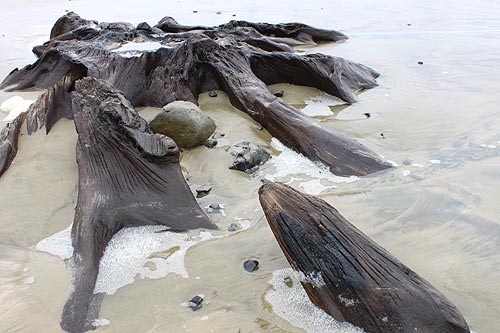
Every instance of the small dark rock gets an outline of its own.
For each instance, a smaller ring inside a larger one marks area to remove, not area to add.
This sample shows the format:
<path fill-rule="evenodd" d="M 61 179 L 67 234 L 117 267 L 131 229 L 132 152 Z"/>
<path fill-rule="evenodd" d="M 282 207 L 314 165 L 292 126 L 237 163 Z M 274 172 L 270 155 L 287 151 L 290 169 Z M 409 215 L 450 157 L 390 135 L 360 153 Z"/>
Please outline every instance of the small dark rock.
<path fill-rule="evenodd" d="M 214 91 L 210 91 L 208 95 L 210 96 L 208 97 L 217 97 L 218 96 L 216 92 Z"/>
<path fill-rule="evenodd" d="M 261 182 L 264 184 L 268 184 L 272 182 L 266 178 L 262 178 L 264 179 L 261 179 Z"/>
<path fill-rule="evenodd" d="M 202 308 L 202 303 L 204 299 L 200 296 L 199 295 L 195 296 L 189 301 L 185 303 L 186 306 L 190 308 L 194 311 L 196 311 Z"/>
<path fill-rule="evenodd" d="M 280 90 L 282 91 L 278 91 L 273 94 L 277 97 L 283 97 L 284 95 L 284 91 Z"/>
<path fill-rule="evenodd" d="M 152 29 L 151 27 L 148 23 L 144 22 L 138 24 L 136 29 L 139 30 L 141 30 L 152 33 Z"/>
<path fill-rule="evenodd" d="M 259 262 L 256 260 L 246 260 L 243 265 L 245 270 L 250 273 L 254 272 L 254 271 L 258 270 L 259 266 Z"/>
<path fill-rule="evenodd" d="M 257 130 L 262 131 L 264 129 L 262 125 L 258 125 L 256 128 Z"/>
<path fill-rule="evenodd" d="M 407 23 L 407 26 L 411 26 L 412 24 L 411 23 Z"/>
<path fill-rule="evenodd" d="M 196 189 L 197 195 L 197 196 L 195 197 L 200 198 L 204 197 L 208 195 L 212 189 L 212 187 L 207 185 L 203 185 Z"/>
<path fill-rule="evenodd" d="M 231 232 L 237 231 L 239 228 L 239 226 L 237 224 L 233 223 L 231 223 L 227 230 Z"/>
<path fill-rule="evenodd" d="M 380 136 L 385 139 L 385 137 L 383 133 L 380 133 Z"/>
<path fill-rule="evenodd" d="M 232 165 L 228 168 L 241 171 L 248 173 L 252 173 L 256 171 L 259 166 L 263 164 L 271 158 L 270 154 L 264 149 L 248 142 L 242 142 L 230 148 L 230 152 L 234 159 Z"/>
<path fill-rule="evenodd" d="M 418 61 L 417 64 L 422 65 L 423 65 L 423 62 L 422 61 Z"/>
<path fill-rule="evenodd" d="M 371 116 L 371 114 L 369 113 L 364 113 L 364 115 L 366 118 L 370 118 Z"/>
<path fill-rule="evenodd" d="M 284 283 L 290 288 L 294 287 L 293 286 L 293 281 L 290 277 L 286 277 L 284 280 Z"/>
<path fill-rule="evenodd" d="M 224 137 L 225 135 L 225 133 L 216 133 L 211 137 L 214 139 L 219 139 Z"/>
<path fill-rule="evenodd" d="M 209 205 L 209 208 L 216 210 L 218 209 L 222 209 L 224 207 L 222 207 L 217 203 L 213 203 Z"/>
<path fill-rule="evenodd" d="M 198 11 L 197 10 L 193 10 L 193 13 L 198 13 Z"/>
<path fill-rule="evenodd" d="M 216 14 L 218 15 L 222 14 L 221 11 L 217 11 Z"/>
<path fill-rule="evenodd" d="M 208 139 L 204 144 L 204 146 L 210 149 L 210 148 L 214 148 L 218 143 L 219 142 L 215 139 Z"/>
<path fill-rule="evenodd" d="M 234 17 L 237 15 L 235 14 L 231 15 Z"/>

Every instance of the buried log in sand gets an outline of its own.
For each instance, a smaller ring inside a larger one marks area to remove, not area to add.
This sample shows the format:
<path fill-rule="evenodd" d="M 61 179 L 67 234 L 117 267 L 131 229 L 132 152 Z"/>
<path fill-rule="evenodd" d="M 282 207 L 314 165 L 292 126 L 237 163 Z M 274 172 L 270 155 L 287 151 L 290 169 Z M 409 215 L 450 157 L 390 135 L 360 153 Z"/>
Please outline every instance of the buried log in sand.
<path fill-rule="evenodd" d="M 362 328 L 367 332 L 470 332 L 468 325 L 458 309 L 439 291 L 348 222 L 338 211 L 323 200 L 299 192 L 285 185 L 278 183 L 270 183 L 262 186 L 259 191 L 260 201 L 271 228 L 277 240 L 292 268 L 314 278 L 309 282 L 301 282 L 312 302 L 339 321 L 346 321 Z"/>
<path fill-rule="evenodd" d="M 121 228 L 149 225 L 164 225 L 171 231 L 178 231 L 201 228 L 213 229 L 215 227 L 198 205 L 183 177 L 179 163 L 179 149 L 173 140 L 165 136 L 151 133 L 145 120 L 140 117 L 121 93 L 103 82 L 93 78 L 86 78 L 77 81 L 75 91 L 71 94 L 75 125 L 78 133 L 77 150 L 77 158 L 79 174 L 79 191 L 72 233 L 74 252 L 73 258 L 75 266 L 74 291 L 64 308 L 61 327 L 70 332 L 82 332 L 93 328 L 92 321 L 97 318 L 102 295 L 93 295 L 100 259 L 109 241 Z"/>
<path fill-rule="evenodd" d="M 362 176 L 389 168 L 377 155 L 367 148 L 337 131 L 324 129 L 319 122 L 305 115 L 268 90 L 267 85 L 280 82 L 316 87 L 349 103 L 355 102 L 358 91 L 375 87 L 378 73 L 368 67 L 341 58 L 318 54 L 300 55 L 293 53 L 293 46 L 323 41 L 338 42 L 348 38 L 337 31 L 318 29 L 300 23 L 278 24 L 252 23 L 242 21 L 233 21 L 216 27 L 186 26 L 180 25 L 171 17 L 164 18 L 153 29 L 144 23 L 136 27 L 126 23 L 101 23 L 83 19 L 74 13 L 68 13 L 57 21 L 51 33 L 50 41 L 33 49 L 39 58 L 36 62 L 21 69 L 12 71 L 0 85 L 2 89 L 18 90 L 32 87 L 51 89 L 66 76 L 76 80 L 82 77 L 94 77 L 105 81 L 122 92 L 133 106 L 150 106 L 161 107 L 175 100 L 183 100 L 196 103 L 200 93 L 216 89 L 224 90 L 228 95 L 232 104 L 248 114 L 284 144 L 311 159 L 325 163 L 338 176 Z M 58 118 L 72 116 L 55 110 L 47 125 L 48 130 Z M 145 51 L 140 48 L 144 43 L 155 44 L 155 48 Z M 67 90 L 71 91 L 73 85 L 69 84 Z"/>

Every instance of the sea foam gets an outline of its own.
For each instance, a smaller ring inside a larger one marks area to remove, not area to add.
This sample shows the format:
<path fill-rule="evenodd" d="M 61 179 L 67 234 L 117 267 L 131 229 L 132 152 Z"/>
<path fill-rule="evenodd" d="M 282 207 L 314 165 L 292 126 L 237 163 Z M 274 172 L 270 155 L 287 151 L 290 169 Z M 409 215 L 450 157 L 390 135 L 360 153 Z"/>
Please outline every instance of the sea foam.
<path fill-rule="evenodd" d="M 196 235 L 185 233 L 168 232 L 165 226 L 150 226 L 124 228 L 116 233 L 108 244 L 101 259 L 94 293 L 101 293 L 114 294 L 118 289 L 135 281 L 136 275 L 141 278 L 156 279 L 162 278 L 172 273 L 177 274 L 184 278 L 189 278 L 188 272 L 185 267 L 185 258 L 187 250 L 200 242 L 217 237 L 208 232 L 203 231 Z M 69 227 L 41 241 L 36 245 L 36 249 L 59 257 L 65 260 L 71 258 L 74 250 L 72 246 L 71 235 L 71 225 Z"/>
<path fill-rule="evenodd" d="M 312 161 L 282 144 L 278 139 L 272 137 L 271 144 L 273 148 L 281 152 L 278 156 L 274 156 L 268 163 L 275 167 L 275 172 L 267 174 L 265 177 L 271 181 L 284 181 L 291 178 L 290 182 L 297 181 L 302 181 L 299 185 L 308 194 L 316 195 L 331 187 L 336 188 L 332 185 L 328 186 L 322 184 L 322 182 L 337 183 L 349 183 L 360 179 L 355 176 L 345 177 L 335 176 L 325 165 L 318 163 Z M 311 179 L 304 181 L 304 176 Z"/>
<path fill-rule="evenodd" d="M 339 322 L 319 308 L 314 305 L 310 300 L 300 282 L 304 278 L 304 274 L 298 273 L 290 268 L 274 271 L 272 278 L 268 283 L 273 287 L 267 291 L 264 298 L 271 304 L 274 312 L 294 326 L 304 329 L 307 333 L 322 333 L 326 332 L 333 333 L 361 333 L 365 331 L 347 322 Z M 291 287 L 284 281 L 289 279 L 292 283 Z"/>
<path fill-rule="evenodd" d="M 8 122 L 13 120 L 21 113 L 27 110 L 30 105 L 35 101 L 33 100 L 28 100 L 23 98 L 19 96 L 13 96 L 3 102 L 0 106 L 0 111 L 8 113 L 8 115 L 2 120 Z"/>

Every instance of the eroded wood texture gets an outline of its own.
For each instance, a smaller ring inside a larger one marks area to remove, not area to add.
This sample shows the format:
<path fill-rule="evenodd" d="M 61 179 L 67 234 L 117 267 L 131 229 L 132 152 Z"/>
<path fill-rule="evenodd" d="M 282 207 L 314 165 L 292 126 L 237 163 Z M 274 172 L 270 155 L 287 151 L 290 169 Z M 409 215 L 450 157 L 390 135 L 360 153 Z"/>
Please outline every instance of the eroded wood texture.
<path fill-rule="evenodd" d="M 73 87 L 75 78 L 71 75 L 66 75 L 61 78 L 52 88 L 48 89 L 38 97 L 36 101 L 24 112 L 20 114 L 0 131 L 0 177 L 8 170 L 18 151 L 18 139 L 24 124 L 26 127 L 26 131 L 29 136 L 40 129 L 45 127 L 47 134 L 52 127 L 60 118 L 73 119 L 73 115 L 71 107 L 70 94 Z"/>
<path fill-rule="evenodd" d="M 86 78 L 76 82 L 76 90 L 71 93 L 75 124 L 78 133 L 77 156 L 79 176 L 78 198 L 72 232 L 75 272 L 73 293 L 64 308 L 61 327 L 70 332 L 82 332 L 93 328 L 92 321 L 97 318 L 101 296 L 93 293 L 98 272 L 99 261 L 108 243 L 116 232 L 123 228 L 150 225 L 163 225 L 171 231 L 179 231 L 201 228 L 211 229 L 215 228 L 197 203 L 183 177 L 179 163 L 179 150 L 173 140 L 165 136 L 151 133 L 148 128 L 146 121 L 139 116 L 121 92 L 94 78 Z"/>
<path fill-rule="evenodd" d="M 295 270 L 303 272 L 307 276 L 321 277 L 318 283 L 301 282 L 309 297 L 314 304 L 340 321 L 347 321 L 369 332 L 470 332 L 467 323 L 457 308 L 439 291 L 348 222 L 338 211 L 323 200 L 299 192 L 285 185 L 277 183 L 263 185 L 259 191 L 260 201 L 271 228 L 288 261 Z"/>
<path fill-rule="evenodd" d="M 71 77 L 75 80 L 87 76 L 102 79 L 123 92 L 132 105 L 161 107 L 175 100 L 184 100 L 196 103 L 199 93 L 220 88 L 228 94 L 233 105 L 247 113 L 287 146 L 315 161 L 324 162 L 335 174 L 343 176 L 357 175 L 362 176 L 389 168 L 376 154 L 362 145 L 334 130 L 324 129 L 320 123 L 305 115 L 268 90 L 266 84 L 282 82 L 316 87 L 349 103 L 355 102 L 358 91 L 375 87 L 378 73 L 367 67 L 341 58 L 317 54 L 301 56 L 293 53 L 293 46 L 323 41 L 336 42 L 345 40 L 347 36 L 335 31 L 314 28 L 300 23 L 276 24 L 254 23 L 242 21 L 234 21 L 215 27 L 191 26 L 180 25 L 172 17 L 166 17 L 151 29 L 146 23 L 135 27 L 126 23 L 101 23 L 83 19 L 73 13 L 69 13 L 57 21 L 52 31 L 50 41 L 33 49 L 39 58 L 35 63 L 20 70 L 14 70 L 0 86 L 12 90 L 32 87 L 51 88 L 63 77 Z M 131 42 L 160 42 L 162 47 L 154 51 L 134 53 L 114 52 L 119 46 Z M 64 115 L 55 111 L 56 116 L 51 122 Z"/>

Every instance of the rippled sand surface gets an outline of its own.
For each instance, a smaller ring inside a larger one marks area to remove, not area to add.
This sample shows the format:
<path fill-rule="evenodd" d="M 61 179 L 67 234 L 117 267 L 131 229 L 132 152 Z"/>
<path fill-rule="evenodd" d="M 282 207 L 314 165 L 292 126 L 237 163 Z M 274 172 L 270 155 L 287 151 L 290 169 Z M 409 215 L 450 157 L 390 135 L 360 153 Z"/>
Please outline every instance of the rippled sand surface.
<path fill-rule="evenodd" d="M 372 67 L 380 71 L 379 87 L 360 94 L 358 103 L 348 107 L 314 89 L 280 84 L 269 87 L 272 91 L 285 90 L 284 100 L 321 120 L 324 126 L 337 129 L 358 140 L 399 166 L 381 175 L 349 181 L 307 170 L 299 156 L 287 152 L 249 117 L 231 106 L 225 94 L 218 91 L 218 98 L 199 95 L 200 107 L 217 122 L 217 132 L 226 133 L 214 150 L 201 147 L 183 153 L 181 163 L 192 189 L 208 183 L 213 188 L 209 195 L 198 200 L 203 208 L 213 203 L 224 204 L 224 212 L 209 213 L 220 229 L 213 236 L 190 247 L 183 261 L 188 276 L 172 274 L 160 279 L 139 278 L 104 298 L 100 316 L 108 321 L 97 331 L 124 332 L 299 332 L 318 329 L 286 318 L 283 313 L 295 308 L 284 295 L 302 296 L 294 285 L 288 294 L 278 279 L 289 267 L 269 228 L 258 203 L 257 192 L 262 178 L 273 178 L 318 195 L 334 205 L 345 217 L 443 292 L 459 307 L 473 330 L 482 333 L 499 331 L 500 322 L 500 214 L 497 201 L 500 196 L 500 97 L 498 90 L 500 71 L 500 3 L 493 1 L 364 1 L 357 4 L 343 1 L 278 1 L 259 3 L 252 1 L 187 1 L 143 3 L 129 0 L 113 5 L 100 1 L 67 1 L 9 0 L 0 2 L 0 77 L 35 60 L 29 48 L 46 40 L 54 21 L 67 10 L 75 11 L 83 17 L 103 21 L 156 22 L 166 15 L 175 17 L 180 23 L 212 25 L 235 19 L 275 22 L 299 21 L 323 28 L 340 29 L 352 38 L 346 43 L 302 47 L 297 51 L 304 54 L 317 52 L 345 57 Z M 37 243 L 66 228 L 72 223 L 77 192 L 77 173 L 75 157 L 76 133 L 72 121 L 60 120 L 48 136 L 41 131 L 32 136 L 21 135 L 19 152 L 13 165 L 0 180 L 0 332 L 58 332 L 62 308 L 71 290 L 71 273 L 61 258 L 35 249 Z M 231 159 L 225 148 L 244 140 L 264 146 L 273 154 L 273 159 L 252 176 L 228 169 Z M 180 304 L 201 293 L 204 297 L 203 309 L 194 312 Z M 28 100 L 36 98 L 38 91 L 0 93 L 0 104 L 16 95 Z M 252 274 L 244 272 L 241 264 L 248 259 L 259 259 L 260 269 Z M 160 109 L 144 108 L 139 111 L 144 118 L 151 119 Z M 235 232 L 226 231 L 232 223 L 240 224 L 243 230 Z M 0 110 L 0 126 L 8 115 Z"/>

